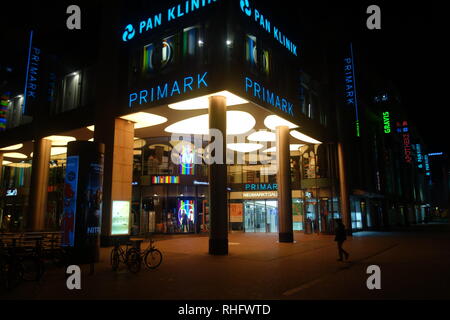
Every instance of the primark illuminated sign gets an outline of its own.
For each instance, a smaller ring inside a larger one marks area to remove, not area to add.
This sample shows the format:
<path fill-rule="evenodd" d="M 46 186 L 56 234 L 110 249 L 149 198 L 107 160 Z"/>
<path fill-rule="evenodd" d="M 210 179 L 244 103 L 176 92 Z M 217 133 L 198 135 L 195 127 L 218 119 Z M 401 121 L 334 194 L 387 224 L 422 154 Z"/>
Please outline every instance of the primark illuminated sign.
<path fill-rule="evenodd" d="M 200 9 L 218 1 L 219 0 L 186 0 L 175 6 L 169 8 L 165 11 L 154 14 L 136 24 L 128 24 L 125 28 L 124 32 L 122 35 L 122 40 L 126 42 L 134 38 L 137 34 L 141 35 L 145 33 L 153 30 L 161 26 L 166 23 L 169 23 L 173 21 L 188 15 Z"/>
<path fill-rule="evenodd" d="M 183 95 L 189 92 L 198 90 L 203 88 L 207 88 L 208 84 L 207 80 L 208 72 L 205 72 L 181 78 L 182 79 L 167 82 L 142 90 L 135 92 L 129 93 L 129 98 L 128 107 L 132 108 L 131 107 L 136 104 L 140 105 L 150 103 L 172 97 L 177 96 Z"/>
<path fill-rule="evenodd" d="M 281 97 L 273 92 L 264 87 L 263 85 L 255 81 L 248 77 L 245 77 L 245 89 L 246 93 L 251 95 L 259 100 L 271 105 L 292 116 L 295 116 L 293 111 L 294 105 L 285 98 Z"/>

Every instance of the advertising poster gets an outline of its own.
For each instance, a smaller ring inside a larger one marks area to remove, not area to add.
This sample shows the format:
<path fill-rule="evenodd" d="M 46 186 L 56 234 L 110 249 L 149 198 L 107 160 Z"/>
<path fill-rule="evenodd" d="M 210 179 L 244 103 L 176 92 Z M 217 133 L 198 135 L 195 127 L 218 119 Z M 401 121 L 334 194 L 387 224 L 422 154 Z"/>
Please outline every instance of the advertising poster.
<path fill-rule="evenodd" d="M 103 154 L 101 157 L 100 163 L 90 163 L 89 168 L 89 176 L 86 193 L 84 193 L 86 197 L 85 200 L 86 206 L 84 207 L 86 211 L 84 216 L 85 218 L 85 228 L 88 239 L 92 239 L 96 240 L 100 234 L 101 222 L 102 201 L 103 181 Z"/>
<path fill-rule="evenodd" d="M 230 222 L 243 222 L 243 204 L 241 203 L 231 203 L 230 206 Z"/>
<path fill-rule="evenodd" d="M 112 222 L 111 235 L 129 235 L 129 231 L 130 213 L 131 206 L 130 201 L 113 201 L 112 206 Z"/>
<path fill-rule="evenodd" d="M 178 220 L 181 230 L 181 232 L 189 232 L 193 231 L 194 220 L 195 214 L 195 204 L 194 200 L 178 200 Z"/>
<path fill-rule="evenodd" d="M 62 229 L 63 233 L 62 246 L 68 246 L 73 247 L 75 239 L 75 225 L 77 202 L 77 189 L 79 165 L 79 156 L 68 156 L 67 159 L 67 163 L 65 179 L 64 192 L 64 206 L 62 220 Z"/>

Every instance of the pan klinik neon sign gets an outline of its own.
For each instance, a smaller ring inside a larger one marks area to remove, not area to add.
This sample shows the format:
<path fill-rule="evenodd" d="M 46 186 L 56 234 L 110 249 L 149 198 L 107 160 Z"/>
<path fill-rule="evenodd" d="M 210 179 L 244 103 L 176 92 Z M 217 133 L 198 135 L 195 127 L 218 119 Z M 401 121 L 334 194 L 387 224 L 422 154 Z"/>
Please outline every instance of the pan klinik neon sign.
<path fill-rule="evenodd" d="M 141 35 L 145 33 L 153 30 L 161 26 L 165 23 L 169 23 L 173 21 L 188 15 L 200 9 L 218 1 L 219 0 L 189 0 L 187 1 L 183 1 L 176 6 L 170 7 L 166 11 L 157 13 L 148 17 L 148 18 L 143 20 L 138 23 L 132 24 L 128 24 L 124 29 L 122 36 L 122 41 L 126 42 L 133 39 L 137 34 Z"/>
<path fill-rule="evenodd" d="M 286 48 L 290 52 L 295 56 L 298 56 L 297 51 L 297 45 L 285 36 L 276 26 L 272 26 L 271 22 L 258 10 L 255 8 L 251 9 L 249 0 L 240 0 L 240 7 L 242 12 L 247 16 L 253 19 L 257 23 L 267 32 L 273 35 L 274 39 Z"/>

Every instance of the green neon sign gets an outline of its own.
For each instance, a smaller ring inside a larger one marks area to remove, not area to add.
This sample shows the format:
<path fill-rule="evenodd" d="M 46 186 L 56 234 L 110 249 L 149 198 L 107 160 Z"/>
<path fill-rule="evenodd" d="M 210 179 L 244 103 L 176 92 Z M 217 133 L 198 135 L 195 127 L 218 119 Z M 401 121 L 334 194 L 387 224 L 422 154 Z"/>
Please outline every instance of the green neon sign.
<path fill-rule="evenodd" d="M 384 133 L 387 134 L 391 133 L 390 115 L 390 113 L 388 112 L 383 112 L 383 119 L 384 129 Z"/>

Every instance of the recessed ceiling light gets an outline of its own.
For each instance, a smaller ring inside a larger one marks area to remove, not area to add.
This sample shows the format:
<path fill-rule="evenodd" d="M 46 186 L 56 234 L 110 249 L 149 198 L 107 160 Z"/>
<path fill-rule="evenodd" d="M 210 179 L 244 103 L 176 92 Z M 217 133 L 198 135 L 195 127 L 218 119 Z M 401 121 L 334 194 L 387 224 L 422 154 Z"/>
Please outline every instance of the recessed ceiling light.
<path fill-rule="evenodd" d="M 290 132 L 291 136 L 301 141 L 308 143 L 316 144 L 320 144 L 323 143 L 306 135 L 296 130 L 295 130 Z"/>
<path fill-rule="evenodd" d="M 21 159 L 25 159 L 28 157 L 24 154 L 20 153 L 4 153 L 3 156 L 9 158 Z"/>
<path fill-rule="evenodd" d="M 54 136 L 49 136 L 44 138 L 44 139 L 52 141 L 52 146 L 64 146 L 68 144 L 68 142 L 75 141 L 76 141 L 76 138 L 69 136 L 62 136 L 52 135 Z"/>
<path fill-rule="evenodd" d="M 86 127 L 87 129 L 94 132 L 95 130 L 95 126 L 94 125 Z"/>
<path fill-rule="evenodd" d="M 134 126 L 135 129 L 139 129 L 158 125 L 167 122 L 168 120 L 167 118 L 153 114 L 145 112 L 140 112 L 132 114 L 121 117 L 121 119 L 127 120 L 135 123 Z"/>
<path fill-rule="evenodd" d="M 134 145 L 133 148 L 135 149 L 139 149 L 145 146 L 146 144 L 146 140 L 142 139 L 139 139 L 134 141 Z"/>
<path fill-rule="evenodd" d="M 208 114 L 202 115 L 186 119 L 175 123 L 166 128 L 165 131 L 170 133 L 183 134 L 209 134 L 209 118 Z M 227 111 L 227 135 L 236 135 L 245 133 L 253 129 L 256 123 L 255 118 L 250 114 L 246 112 L 240 111 Z"/>
<path fill-rule="evenodd" d="M 180 102 L 168 105 L 170 109 L 181 110 L 189 110 L 208 109 L 209 105 L 209 97 L 214 96 L 222 96 L 226 97 L 227 106 L 231 106 L 236 105 L 248 103 L 248 101 L 239 97 L 239 96 L 235 95 L 228 91 L 222 91 L 216 93 L 192 99 L 187 100 Z"/>
<path fill-rule="evenodd" d="M 275 142 L 276 140 L 276 134 L 273 132 L 268 131 L 264 130 L 260 130 L 249 135 L 247 139 L 250 141 L 259 142 Z"/>
<path fill-rule="evenodd" d="M 24 163 L 20 162 L 22 163 L 13 163 L 7 164 L 7 166 L 19 168 L 29 168 L 33 165 L 30 163 Z"/>
<path fill-rule="evenodd" d="M 245 153 L 252 152 L 256 151 L 264 147 L 262 144 L 248 143 L 229 143 L 231 144 L 227 144 L 227 148 L 234 151 L 239 152 Z"/>
<path fill-rule="evenodd" d="M 59 155 L 67 153 L 67 148 L 65 147 L 54 147 L 52 148 L 51 149 L 51 156 Z"/>
<path fill-rule="evenodd" d="M 297 128 L 298 126 L 278 116 L 274 115 L 269 115 L 271 116 L 267 116 L 264 121 L 265 126 L 271 130 L 276 130 L 276 127 L 281 126 L 288 126 L 290 130 L 291 129 Z"/>
<path fill-rule="evenodd" d="M 12 145 L 7 147 L 1 148 L 0 151 L 9 151 L 21 149 L 23 146 L 22 142 L 21 144 Z"/>

